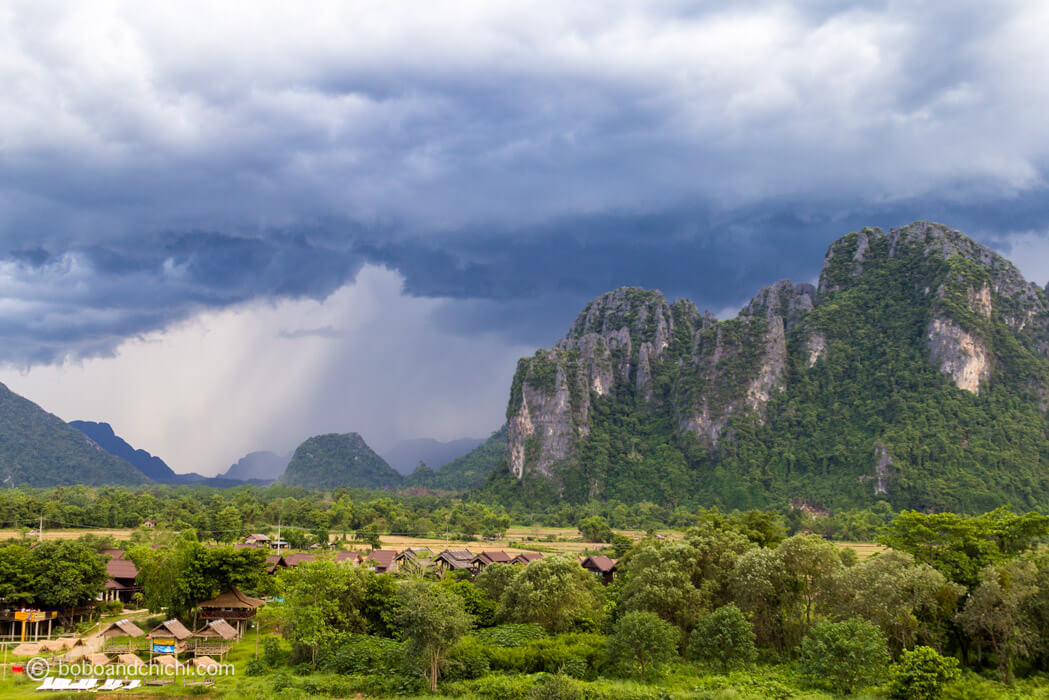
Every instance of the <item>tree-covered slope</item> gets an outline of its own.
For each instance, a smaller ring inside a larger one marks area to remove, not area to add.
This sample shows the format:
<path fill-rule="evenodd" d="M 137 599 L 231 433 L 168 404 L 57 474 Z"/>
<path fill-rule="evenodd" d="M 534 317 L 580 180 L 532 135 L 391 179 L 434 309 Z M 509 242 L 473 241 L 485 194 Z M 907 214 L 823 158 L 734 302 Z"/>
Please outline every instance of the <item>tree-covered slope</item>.
<path fill-rule="evenodd" d="M 5 486 L 25 486 L 40 487 L 73 484 L 99 485 L 104 484 L 139 484 L 149 480 L 129 463 L 108 453 L 83 434 L 30 401 L 12 392 L 0 383 L 0 481 Z"/>
<path fill-rule="evenodd" d="M 338 487 L 386 489 L 397 487 L 403 478 L 369 447 L 358 433 L 343 434 L 329 434 L 311 437 L 299 445 L 280 480 L 284 484 L 309 488 L 334 488 Z"/>
<path fill-rule="evenodd" d="M 452 491 L 465 490 L 477 488 L 484 484 L 489 475 L 499 467 L 505 456 L 507 441 L 507 426 L 504 425 L 487 439 L 468 453 L 443 465 L 436 472 L 427 466 L 421 466 L 405 479 L 404 485 Z"/>
<path fill-rule="evenodd" d="M 690 301 L 667 303 L 657 291 L 618 289 L 587 306 L 564 341 L 520 363 L 510 396 L 508 466 L 489 479 L 487 492 L 505 500 L 562 498 L 578 502 L 593 498 L 756 507 L 806 500 L 828 506 L 860 505 L 884 498 L 897 507 L 982 511 L 1007 502 L 1019 507 L 1049 507 L 1049 307 L 1045 290 L 1024 281 L 1015 267 L 995 253 L 942 226 L 921 222 L 886 233 L 871 228 L 844 237 L 830 246 L 818 288 L 782 282 L 760 292 L 735 319 L 721 321 L 698 313 Z"/>
<path fill-rule="evenodd" d="M 150 479 L 163 483 L 177 483 L 177 475 L 163 460 L 142 449 L 136 449 L 116 434 L 108 423 L 84 421 L 71 421 L 69 425 L 84 434 L 109 453 L 129 463 Z"/>

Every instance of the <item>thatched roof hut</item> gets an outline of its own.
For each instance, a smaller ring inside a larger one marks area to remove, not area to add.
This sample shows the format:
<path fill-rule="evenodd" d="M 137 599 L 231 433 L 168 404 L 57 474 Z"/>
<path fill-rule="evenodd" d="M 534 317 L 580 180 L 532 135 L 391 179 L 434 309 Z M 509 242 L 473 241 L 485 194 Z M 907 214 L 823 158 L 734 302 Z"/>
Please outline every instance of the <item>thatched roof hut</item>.
<path fill-rule="evenodd" d="M 138 638 L 146 635 L 146 632 L 129 619 L 123 619 L 112 623 L 103 630 L 100 634 L 103 638 L 108 639 L 118 637 L 125 637 Z"/>
<path fill-rule="evenodd" d="M 257 609 L 265 604 L 264 600 L 246 595 L 235 587 L 231 588 L 210 600 L 199 603 L 201 618 L 207 620 L 242 620 L 249 619 L 255 616 Z"/>
<path fill-rule="evenodd" d="M 148 639 L 169 638 L 173 638 L 180 642 L 184 641 L 193 635 L 178 619 L 172 619 L 161 623 L 154 628 L 146 635 Z"/>
<path fill-rule="evenodd" d="M 26 657 L 32 657 L 37 656 L 41 653 L 42 647 L 40 643 L 23 642 L 14 648 L 11 653 L 15 656 Z"/>
<path fill-rule="evenodd" d="M 87 656 L 86 659 L 92 666 L 103 666 L 111 663 L 111 659 L 106 654 L 100 653 L 92 653 Z"/>
<path fill-rule="evenodd" d="M 208 656 L 201 656 L 190 660 L 193 666 L 198 669 L 204 669 L 217 668 L 219 665 L 217 661 Z"/>
<path fill-rule="evenodd" d="M 184 665 L 178 661 L 175 656 L 166 654 L 158 656 L 153 659 L 153 663 L 155 663 L 166 668 L 180 668 Z"/>
<path fill-rule="evenodd" d="M 117 661 L 122 665 L 129 667 L 134 667 L 147 665 L 142 659 L 136 655 L 131 653 L 122 653 L 117 656 Z"/>
<path fill-rule="evenodd" d="M 203 627 L 194 633 L 194 636 L 203 639 L 219 639 L 225 641 L 230 641 L 236 639 L 238 635 L 238 631 L 223 619 L 210 621 Z"/>

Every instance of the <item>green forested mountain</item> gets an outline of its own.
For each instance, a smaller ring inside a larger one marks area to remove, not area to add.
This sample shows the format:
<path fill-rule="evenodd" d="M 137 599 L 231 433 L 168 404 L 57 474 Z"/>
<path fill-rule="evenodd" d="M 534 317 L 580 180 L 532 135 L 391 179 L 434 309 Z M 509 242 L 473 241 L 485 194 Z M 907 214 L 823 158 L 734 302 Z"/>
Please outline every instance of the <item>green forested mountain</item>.
<path fill-rule="evenodd" d="M 885 233 L 873 228 L 850 234 L 830 245 L 818 287 L 780 282 L 760 292 L 733 320 L 719 321 L 684 299 L 669 304 L 659 292 L 629 288 L 608 293 L 585 308 L 563 341 L 520 362 L 510 391 L 507 465 L 489 480 L 485 493 L 509 501 L 616 499 L 629 502 L 698 503 L 747 508 L 800 502 L 845 507 L 886 500 L 896 507 L 977 512 L 1008 502 L 1019 508 L 1049 507 L 1049 307 L 1045 290 L 1025 281 L 1012 264 L 957 232 L 939 225 L 920 222 Z"/>
<path fill-rule="evenodd" d="M 328 434 L 311 437 L 298 446 L 280 481 L 285 484 L 307 488 L 334 488 L 339 487 L 384 489 L 399 486 L 403 478 L 369 447 L 358 433 L 343 434 Z"/>
<path fill-rule="evenodd" d="M 489 475 L 497 469 L 505 456 L 508 430 L 505 424 L 484 442 L 466 454 L 443 465 L 435 472 L 427 466 L 421 466 L 406 478 L 404 485 L 444 490 L 464 490 L 476 488 L 484 484 Z"/>
<path fill-rule="evenodd" d="M 0 481 L 5 487 L 22 486 L 47 486 L 73 484 L 99 485 L 104 484 L 139 484 L 149 480 L 129 463 L 108 453 L 82 433 L 28 400 L 12 392 L 0 383 Z"/>

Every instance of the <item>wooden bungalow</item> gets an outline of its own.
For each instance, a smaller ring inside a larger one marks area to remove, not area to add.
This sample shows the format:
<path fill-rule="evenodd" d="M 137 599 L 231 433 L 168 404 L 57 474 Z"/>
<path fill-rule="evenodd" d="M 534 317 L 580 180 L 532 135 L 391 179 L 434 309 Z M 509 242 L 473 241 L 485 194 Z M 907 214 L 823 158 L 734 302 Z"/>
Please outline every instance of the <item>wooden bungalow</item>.
<path fill-rule="evenodd" d="M 265 564 L 267 573 L 272 575 L 277 573 L 281 570 L 288 568 L 287 562 L 282 555 L 276 554 L 278 555 L 267 555 Z"/>
<path fill-rule="evenodd" d="M 377 573 L 391 573 L 397 570 L 397 565 L 396 558 L 398 553 L 394 550 L 386 550 L 379 549 L 370 551 L 365 557 L 365 563 Z"/>
<path fill-rule="evenodd" d="M 271 541 L 272 541 L 270 537 L 264 534 L 254 533 L 249 535 L 243 540 L 242 544 L 250 546 L 261 547 L 268 547 Z"/>
<path fill-rule="evenodd" d="M 471 568 L 479 572 L 492 563 L 511 563 L 512 557 L 503 551 L 483 551 L 474 557 L 471 561 Z"/>
<path fill-rule="evenodd" d="M 123 619 L 112 623 L 100 632 L 104 652 L 111 653 L 131 652 L 141 650 L 146 632 L 129 619 Z"/>
<path fill-rule="evenodd" d="M 408 548 L 395 556 L 394 561 L 396 565 L 396 570 L 417 574 L 421 574 L 427 570 L 432 565 L 433 561 L 432 554 L 428 549 L 422 548 Z"/>
<path fill-rule="evenodd" d="M 149 640 L 151 659 L 153 654 L 163 654 L 176 656 L 186 650 L 188 641 L 193 635 L 177 618 L 160 623 L 145 636 Z"/>
<path fill-rule="evenodd" d="M 209 621 L 199 630 L 194 633 L 193 656 L 199 657 L 217 656 L 221 659 L 229 650 L 239 635 L 237 630 L 223 619 Z"/>
<path fill-rule="evenodd" d="M 106 570 L 109 577 L 105 584 L 102 600 L 110 601 L 118 600 L 126 604 L 131 602 L 134 594 L 142 591 L 142 587 L 136 584 L 138 571 L 133 561 L 122 558 L 111 558 L 106 563 Z"/>
<path fill-rule="evenodd" d="M 345 563 L 354 566 L 358 566 L 364 562 L 365 558 L 360 552 L 354 551 L 337 551 L 335 559 L 336 563 Z"/>
<path fill-rule="evenodd" d="M 522 552 L 517 555 L 511 560 L 511 564 L 527 565 L 532 562 L 543 558 L 543 554 L 538 552 Z"/>
<path fill-rule="evenodd" d="M 264 605 L 266 601 L 246 595 L 234 587 L 230 589 L 213 599 L 198 604 L 200 618 L 204 620 L 220 620 L 231 621 L 236 627 L 238 634 L 243 634 L 243 623 L 256 615 L 258 608 Z"/>
<path fill-rule="evenodd" d="M 593 573 L 600 578 L 605 585 L 609 584 L 613 581 L 616 571 L 617 561 L 603 555 L 596 556 L 587 556 L 580 561 L 582 567 Z"/>
<path fill-rule="evenodd" d="M 299 564 L 313 562 L 317 560 L 317 555 L 312 553 L 295 552 L 284 556 L 284 560 L 289 568 L 292 568 L 299 565 Z"/>
<path fill-rule="evenodd" d="M 468 550 L 445 550 L 439 554 L 434 559 L 434 564 L 439 575 L 443 575 L 451 571 L 471 569 L 474 557 L 473 553 Z"/>

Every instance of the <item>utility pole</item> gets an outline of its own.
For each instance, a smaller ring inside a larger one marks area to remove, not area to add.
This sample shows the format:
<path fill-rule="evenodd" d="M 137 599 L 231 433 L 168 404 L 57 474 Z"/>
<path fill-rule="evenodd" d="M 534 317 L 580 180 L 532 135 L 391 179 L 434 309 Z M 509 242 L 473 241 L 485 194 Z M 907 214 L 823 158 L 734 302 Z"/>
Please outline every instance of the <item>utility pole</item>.
<path fill-rule="evenodd" d="M 38 532 L 38 542 L 42 542 L 43 528 L 43 519 L 42 514 L 40 516 Z"/>

